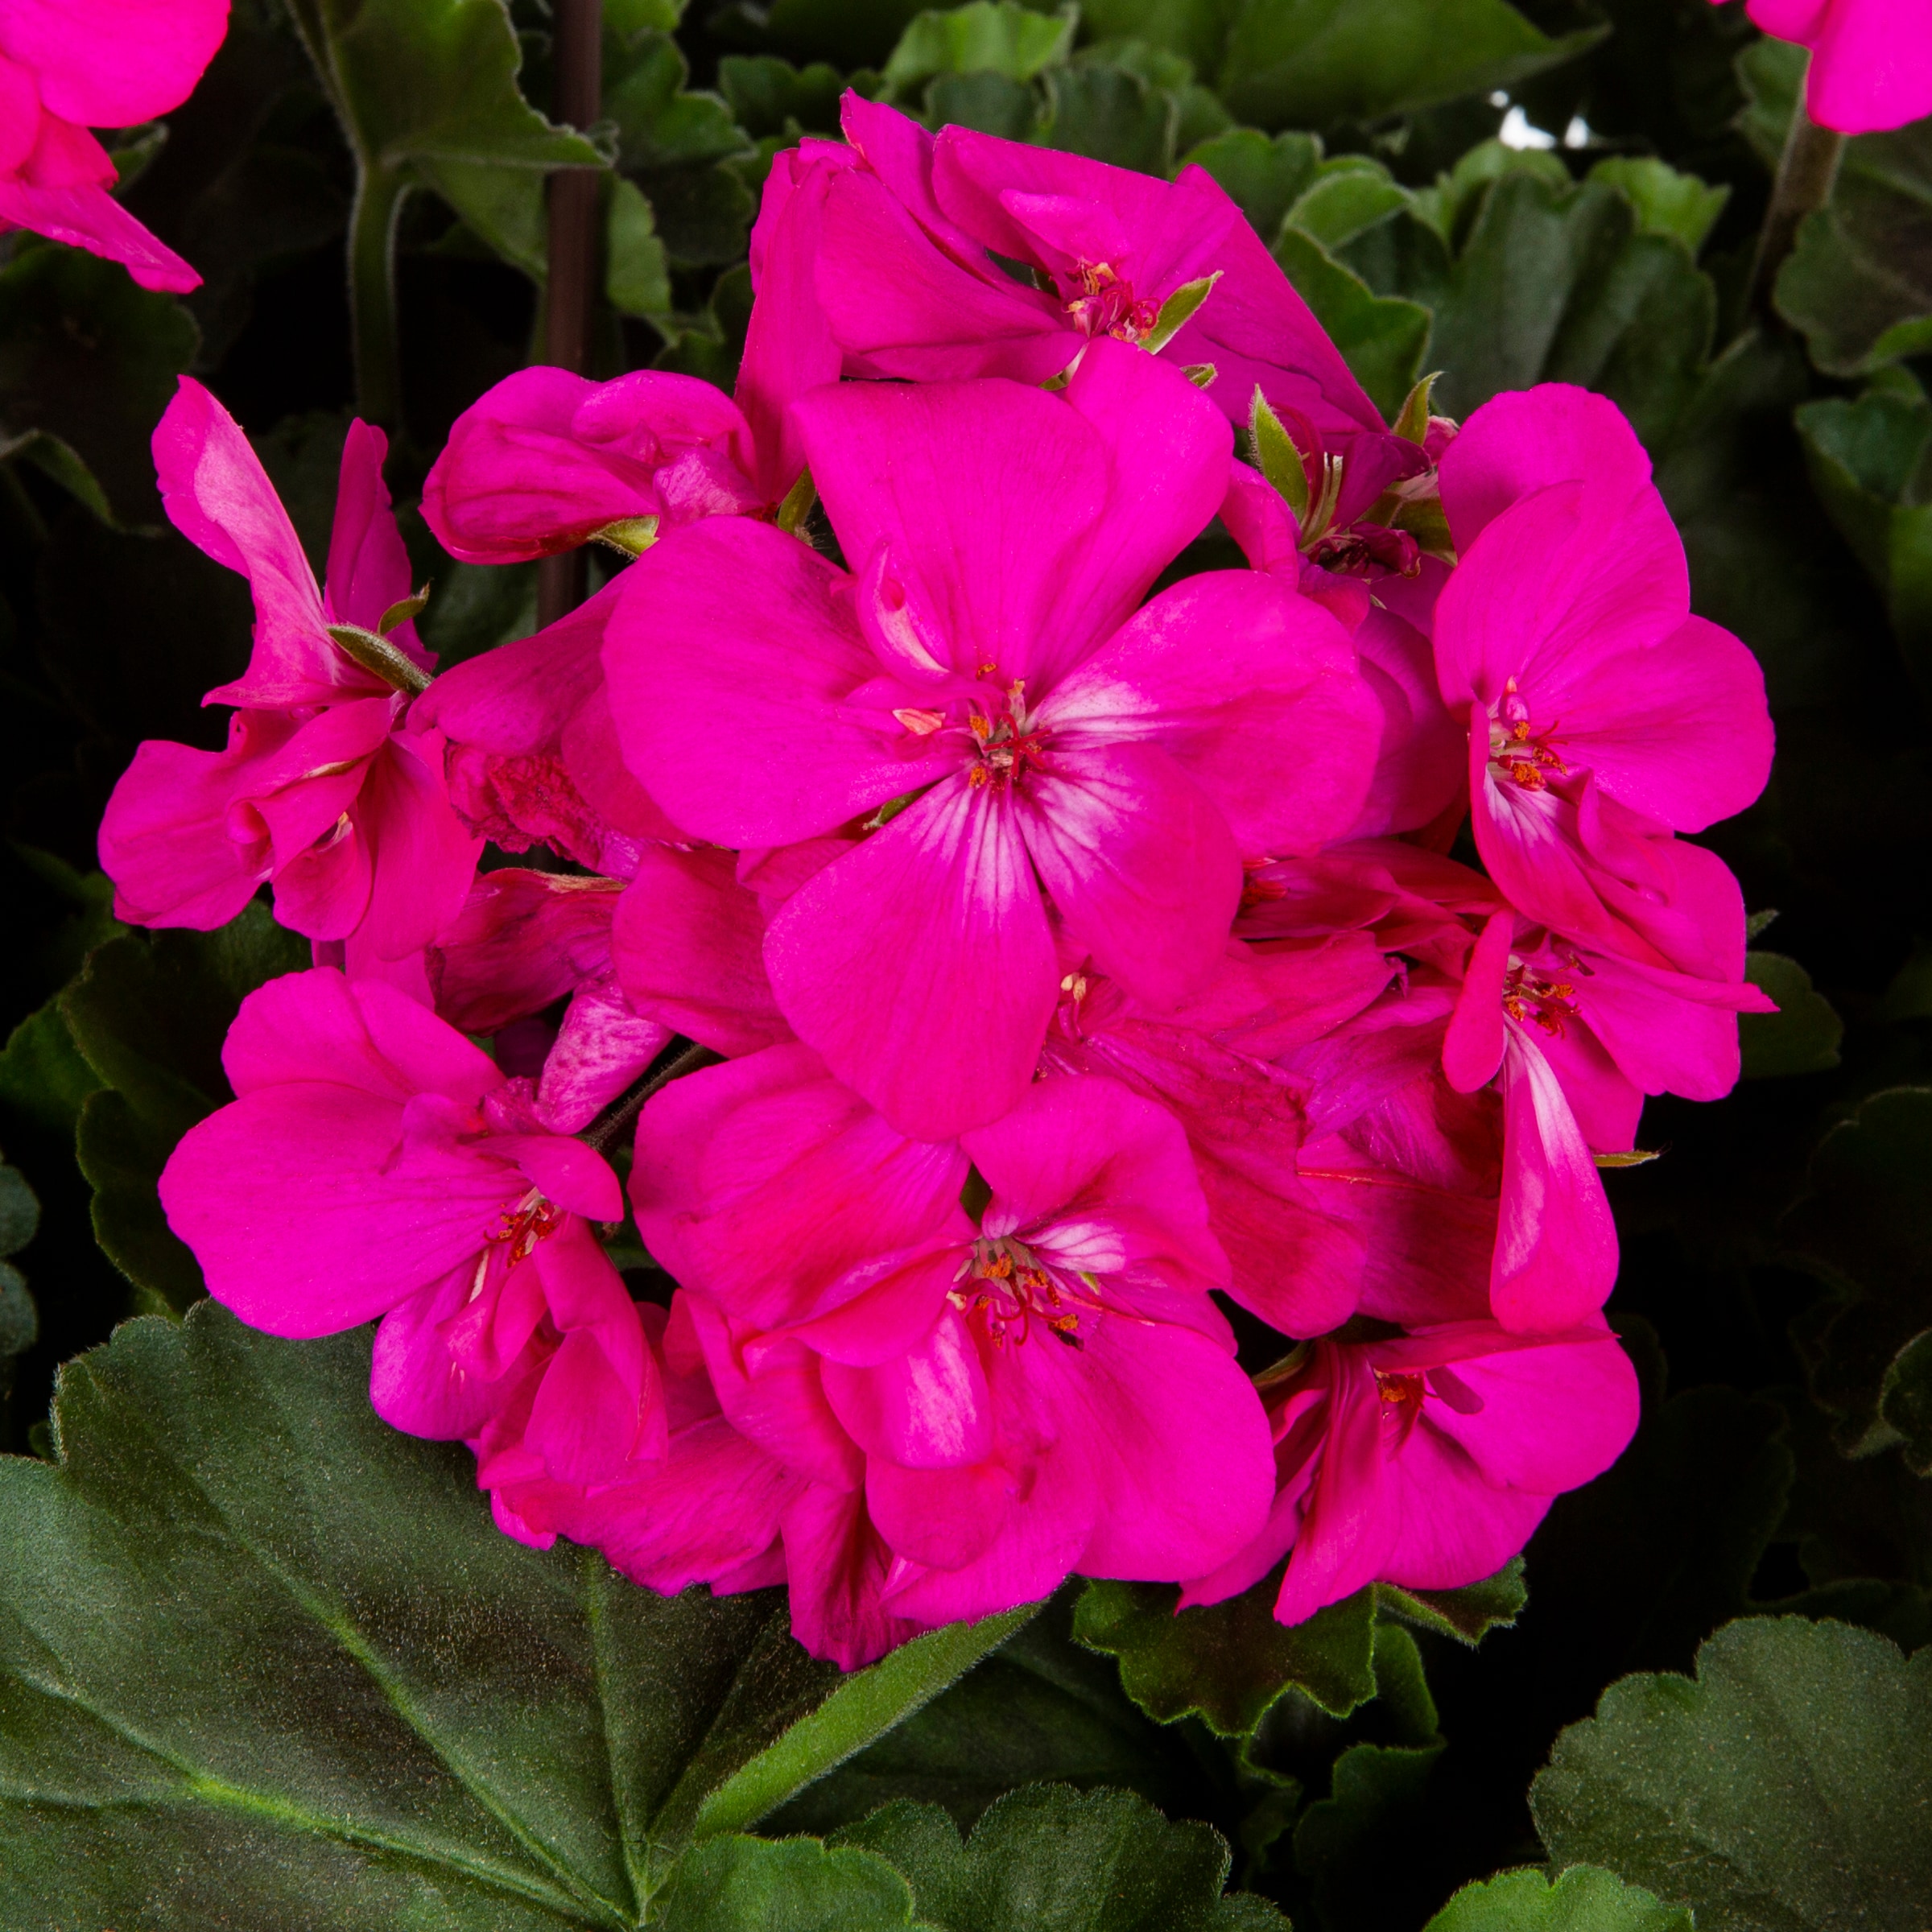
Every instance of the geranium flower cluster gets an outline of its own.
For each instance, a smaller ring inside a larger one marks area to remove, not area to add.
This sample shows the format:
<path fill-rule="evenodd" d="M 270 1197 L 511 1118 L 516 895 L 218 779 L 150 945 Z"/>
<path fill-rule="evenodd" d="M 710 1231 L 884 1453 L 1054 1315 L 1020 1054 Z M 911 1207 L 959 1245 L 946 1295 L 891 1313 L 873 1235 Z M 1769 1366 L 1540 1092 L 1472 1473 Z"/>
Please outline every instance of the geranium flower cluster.
<path fill-rule="evenodd" d="M 1634 1377 L 1600 1311 L 1617 1265 L 1599 1163 L 1633 1155 L 1645 1095 L 1721 1096 L 1736 1079 L 1745 924 L 1738 886 L 1691 833 L 1757 796 L 1773 751 L 1761 675 L 1740 642 L 1690 613 L 1683 551 L 1629 427 L 1606 400 L 1559 385 L 1496 398 L 1458 429 L 1415 394 L 1391 430 L 1227 196 L 1198 168 L 1166 183 L 848 99 L 845 142 L 809 141 L 774 164 L 752 250 L 757 296 L 736 395 L 665 372 L 595 383 L 539 367 L 503 382 L 460 419 L 426 486 L 424 515 L 456 558 L 505 565 L 599 539 L 626 560 L 585 605 L 549 629 L 438 673 L 422 644 L 374 429 L 352 431 L 324 588 L 244 439 L 210 396 L 186 381 L 155 442 L 168 513 L 196 543 L 253 581 L 258 625 L 223 752 L 144 745 L 106 815 L 101 851 L 126 919 L 211 927 L 265 886 L 318 962 L 246 1001 L 225 1051 L 236 1098 L 181 1141 L 161 1194 L 216 1297 L 258 1327 L 303 1337 L 378 1319 L 371 1397 L 396 1426 L 469 1443 L 503 1530 L 535 1544 L 575 1538 L 654 1589 L 787 1583 L 799 1638 L 850 1667 L 928 1627 L 1042 1598 L 1070 1574 L 1166 1581 L 1208 1604 L 1274 1576 L 1287 1623 L 1377 1579 L 1439 1589 L 1486 1577 L 1519 1550 L 1555 1496 L 1605 1468 L 1635 1426 Z M 609 1255 L 632 1123 L 629 1213 L 669 1293 L 637 1301 Z M 1188 571 L 1218 518 L 1246 565 Z"/>

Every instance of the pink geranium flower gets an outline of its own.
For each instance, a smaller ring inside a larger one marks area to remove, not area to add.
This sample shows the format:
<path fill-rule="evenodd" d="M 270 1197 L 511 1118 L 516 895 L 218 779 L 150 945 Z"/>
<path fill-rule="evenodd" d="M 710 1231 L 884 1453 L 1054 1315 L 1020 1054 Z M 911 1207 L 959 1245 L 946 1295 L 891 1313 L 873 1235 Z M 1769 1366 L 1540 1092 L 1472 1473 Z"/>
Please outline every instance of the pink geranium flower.
<path fill-rule="evenodd" d="M 1155 574 L 1211 517 L 1224 493 L 1229 431 L 1191 383 L 1150 356 L 1099 339 L 1060 396 L 1005 382 L 828 388 L 795 406 L 813 471 L 853 574 L 762 524 L 719 518 L 673 534 L 631 567 L 605 650 L 625 758 L 671 819 L 694 837 L 733 847 L 791 847 L 847 827 L 868 835 L 800 885 L 772 919 L 764 954 L 780 1011 L 837 1073 L 906 1130 L 939 1137 L 1000 1117 L 1030 1079 L 1063 976 L 1047 902 L 1072 946 L 1151 1005 L 1177 1004 L 1212 973 L 1241 893 L 1243 854 L 1311 848 L 1354 819 L 1368 776 L 1360 749 L 1377 724 L 1345 634 L 1329 616 L 1260 572 L 1195 576 L 1137 609 Z"/>
<path fill-rule="evenodd" d="M 828 1076 L 807 1048 L 782 1046 L 676 1083 L 646 1108 L 633 1183 L 641 1233 L 689 1290 L 690 1317 L 726 1415 L 804 1484 L 782 1517 L 795 1631 L 808 1646 L 851 1667 L 924 1626 L 981 1615 L 1045 1596 L 1069 1572 L 1146 1578 L 1195 1574 L 1259 1531 L 1272 1486 L 1265 1420 L 1208 1290 L 1227 1278 L 1182 1133 L 1164 1111 L 1106 1080 L 1051 1077 L 1032 1086 L 1012 1114 L 953 1146 L 909 1142 Z M 977 1218 L 960 1205 L 968 1173 L 979 1176 Z"/>
<path fill-rule="evenodd" d="M 1773 747 L 1761 672 L 1749 651 L 1732 634 L 1691 614 L 1683 549 L 1630 426 L 1609 401 L 1561 384 L 1497 397 L 1473 415 L 1440 464 L 1443 502 L 1461 560 L 1435 604 L 1433 631 L 1443 699 L 1469 722 L 1468 765 L 1475 838 L 1489 875 L 1517 910 L 1572 939 L 1666 968 L 1724 980 L 1742 975 L 1743 910 L 1736 882 L 1715 856 L 1672 837 L 1743 811 L 1764 788 Z"/>
<path fill-rule="evenodd" d="M 1895 129 L 1932 114 L 1932 20 L 1911 0 L 1746 0 L 1748 16 L 1766 34 L 1806 47 L 1812 55 L 1806 82 L 1806 108 L 1811 119 L 1820 126 L 1851 134 Z"/>
<path fill-rule="evenodd" d="M 841 109 L 844 132 L 863 163 L 828 179 L 816 283 L 818 299 L 852 374 L 881 374 L 927 381 L 999 374 L 1034 383 L 1063 373 L 1090 340 L 1148 341 L 1164 302 L 1185 285 L 1220 275 L 1207 299 L 1158 353 L 1179 366 L 1213 365 L 1212 395 L 1234 420 L 1245 422 L 1257 383 L 1276 408 L 1293 410 L 1352 453 L 1393 443 L 1399 464 L 1417 454 L 1389 433 L 1346 363 L 1232 200 L 1203 169 L 1186 167 L 1172 183 L 1079 156 L 952 126 L 935 137 L 896 110 L 848 93 Z M 1016 279 L 996 256 L 1034 272 L 1038 287 Z"/>
<path fill-rule="evenodd" d="M 192 91 L 225 35 L 229 0 L 0 0 L 0 231 L 22 227 L 123 263 L 143 287 L 181 293 L 199 286 L 200 276 L 124 210 L 109 192 L 118 171 L 90 128 L 136 126 L 178 106 Z"/>
<path fill-rule="evenodd" d="M 1636 1377 L 1616 1339 L 1599 1323 L 1538 1339 L 1510 1335 L 1489 1323 L 1468 1321 L 1377 1342 L 1307 1344 L 1261 1381 L 1274 1429 L 1279 1486 L 1267 1530 L 1234 1561 L 1185 1585 L 1182 1605 L 1217 1601 L 1253 1586 L 1290 1554 L 1274 1614 L 1290 1625 L 1376 1580 L 1418 1589 L 1450 1589 L 1491 1576 L 1522 1547 L 1557 1494 L 1590 1480 L 1612 1462 L 1633 1434 L 1639 1408 Z"/>
<path fill-rule="evenodd" d="M 237 1098 L 188 1131 L 169 1159 L 159 1186 L 170 1224 L 200 1261 L 212 1294 L 252 1326 L 289 1337 L 335 1334 L 379 1316 L 371 1397 L 385 1419 L 416 1435 L 469 1439 L 514 1411 L 518 1439 L 553 1479 L 580 1483 L 621 1472 L 634 1457 L 662 1453 L 665 1428 L 655 1368 L 629 1295 L 590 1224 L 622 1218 L 621 1187 L 604 1158 L 580 1141 L 550 1132 L 538 1116 L 529 1082 L 508 1080 L 492 1060 L 426 1009 L 382 984 L 354 983 L 324 968 L 272 981 L 245 1001 L 224 1048 L 224 1066 Z"/>
<path fill-rule="evenodd" d="M 452 812 L 444 785 L 440 741 L 411 729 L 407 696 L 350 655 L 329 634 L 332 624 L 375 632 L 389 609 L 410 596 L 408 563 L 380 474 L 386 444 L 380 431 L 355 423 L 345 447 L 325 592 L 320 591 L 287 516 L 242 430 L 208 390 L 184 377 L 153 440 L 163 497 L 170 518 L 207 555 L 250 577 L 257 609 L 253 655 L 243 678 L 209 692 L 204 702 L 235 704 L 227 749 L 217 753 L 161 741 L 143 743 L 109 801 L 99 834 L 101 865 L 115 883 L 117 916 L 138 924 L 214 929 L 236 916 L 264 881 L 273 881 L 279 922 L 317 941 L 348 940 L 374 962 L 400 960 L 421 950 L 461 907 L 481 848 Z M 433 663 L 406 620 L 386 634 L 398 663 L 425 677 Z"/>

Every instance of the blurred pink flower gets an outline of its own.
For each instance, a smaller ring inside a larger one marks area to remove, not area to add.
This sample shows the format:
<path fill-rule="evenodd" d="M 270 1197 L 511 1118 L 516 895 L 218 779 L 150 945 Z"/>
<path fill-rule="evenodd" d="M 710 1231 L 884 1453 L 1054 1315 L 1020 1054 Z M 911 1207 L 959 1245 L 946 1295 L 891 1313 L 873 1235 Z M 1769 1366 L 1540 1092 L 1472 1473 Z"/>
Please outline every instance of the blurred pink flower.
<path fill-rule="evenodd" d="M 1893 130 L 1932 114 L 1932 19 L 1914 0 L 1747 0 L 1747 12 L 1753 23 L 1768 35 L 1806 47 L 1812 55 L 1806 82 L 1806 108 L 1811 119 L 1820 126 L 1849 134 Z"/>

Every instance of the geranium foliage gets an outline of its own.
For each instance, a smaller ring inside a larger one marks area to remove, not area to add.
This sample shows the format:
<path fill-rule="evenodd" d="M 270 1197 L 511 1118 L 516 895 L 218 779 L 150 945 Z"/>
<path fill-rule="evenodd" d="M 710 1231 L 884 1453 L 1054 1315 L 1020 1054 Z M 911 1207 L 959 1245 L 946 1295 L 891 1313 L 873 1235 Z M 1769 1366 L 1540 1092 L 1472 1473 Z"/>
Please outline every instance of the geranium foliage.
<path fill-rule="evenodd" d="M 1932 1902 L 1932 27 L 1883 0 L 0 0 L 0 642 L 9 923 L 0 1125 L 0 1921 L 24 1927 L 647 1927 L 704 1932 L 1674 1932 L 1926 1925 Z"/>

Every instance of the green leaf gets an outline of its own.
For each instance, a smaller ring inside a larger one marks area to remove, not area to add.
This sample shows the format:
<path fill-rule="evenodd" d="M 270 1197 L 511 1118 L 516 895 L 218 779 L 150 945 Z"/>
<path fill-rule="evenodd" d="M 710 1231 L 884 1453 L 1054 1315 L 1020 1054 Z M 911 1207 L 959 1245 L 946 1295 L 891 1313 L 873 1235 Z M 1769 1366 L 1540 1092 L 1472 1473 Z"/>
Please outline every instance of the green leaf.
<path fill-rule="evenodd" d="M 718 85 L 735 121 L 755 139 L 785 135 L 795 139 L 800 132 L 836 133 L 839 125 L 839 102 L 845 83 L 836 69 L 824 63 L 813 63 L 801 69 L 774 56 L 726 56 L 719 61 Z"/>
<path fill-rule="evenodd" d="M 1612 156 L 1599 162 L 1591 169 L 1589 179 L 1610 186 L 1623 194 L 1636 210 L 1639 233 L 1670 236 L 1681 242 L 1695 258 L 1728 200 L 1731 190 L 1727 185 L 1709 186 L 1694 175 L 1680 173 L 1662 161 L 1650 156 Z"/>
<path fill-rule="evenodd" d="M 1410 1590 L 1385 1583 L 1375 1586 L 1378 1612 L 1474 1647 L 1492 1629 L 1512 1627 L 1528 1603 L 1523 1558 L 1520 1555 L 1492 1578 L 1450 1591 Z"/>
<path fill-rule="evenodd" d="M 72 1137 L 85 1100 L 101 1084 L 78 1050 L 60 1012 L 58 994 L 18 1025 L 0 1053 L 0 1101 L 9 1114 L 54 1138 Z"/>
<path fill-rule="evenodd" d="M 1242 0 L 1082 0 L 1080 14 L 1084 35 L 1101 42 L 1133 38 L 1169 51 L 1186 60 L 1195 72 L 1208 76 L 1220 72 L 1230 26 L 1241 10 Z"/>
<path fill-rule="evenodd" d="M 203 1292 L 199 1266 L 166 1224 L 155 1191 L 159 1171 L 183 1133 L 231 1096 L 220 1062 L 220 1046 L 243 997 L 266 980 L 308 964 L 308 945 L 274 924 L 266 906 L 255 902 L 228 927 L 208 934 L 176 931 L 126 934 L 96 949 L 60 997 L 60 1009 L 77 1049 L 102 1088 L 88 1096 L 80 1112 L 76 1147 L 81 1170 L 95 1191 L 93 1221 L 101 1249 L 147 1298 L 141 1305 L 152 1312 L 180 1309 Z"/>
<path fill-rule="evenodd" d="M 1795 418 L 1813 485 L 1829 515 L 1883 597 L 1901 653 L 1922 691 L 1932 695 L 1932 402 L 1909 374 L 1885 371 L 1858 399 L 1825 398 L 1800 406 Z"/>
<path fill-rule="evenodd" d="M 200 334 L 188 311 L 171 297 L 139 288 L 121 266 L 72 247 L 35 243 L 21 246 L 0 271 L 0 440 L 52 469 L 56 480 L 100 513 L 80 479 L 88 476 L 122 522 L 143 524 L 159 518 L 148 436 L 175 391 L 176 378 L 195 358 Z M 69 452 L 78 467 L 64 471 L 60 449 Z"/>
<path fill-rule="evenodd" d="M 839 1843 L 872 1851 L 906 1876 L 922 1918 L 947 1932 L 1286 1932 L 1288 1922 L 1266 1901 L 1247 1895 L 1223 1896 L 1232 1857 L 1225 1841 L 1206 1824 L 1169 1822 L 1141 1799 L 1120 1791 L 1076 1792 L 1065 1785 L 1034 1785 L 1007 1794 L 989 1809 L 964 1843 L 950 1818 L 936 1806 L 896 1802 L 840 1834 Z"/>
<path fill-rule="evenodd" d="M 791 1639 L 782 1592 L 666 1599 L 621 1580 L 592 1551 L 530 1550 L 496 1531 L 465 1451 L 390 1430 L 369 1407 L 369 1331 L 298 1344 L 258 1335 L 204 1301 L 180 1325 L 138 1319 L 62 1371 L 55 1412 L 60 1464 L 0 1461 L 0 1922 L 196 1930 L 216 1918 L 351 1932 L 403 1926 L 510 1930 L 638 1925 L 712 1792 L 775 1744 L 797 1778 L 824 1769 L 824 1757 L 785 1745 L 786 1730 L 841 1690 L 869 1695 Z M 901 1926 L 904 1901 L 867 1860 L 770 1849 L 722 1835 L 677 1876 L 667 1926 Z M 731 1916 L 793 1893 L 823 1901 L 819 1918 Z"/>
<path fill-rule="evenodd" d="M 1275 248 L 1275 258 L 1348 363 L 1351 369 L 1385 417 L 1396 414 L 1414 383 L 1430 336 L 1430 313 L 1418 303 L 1398 298 L 1377 296 L 1357 275 L 1331 258 L 1319 244 L 1290 225 L 1284 227 Z"/>
<path fill-rule="evenodd" d="M 1220 89 L 1236 118 L 1271 130 L 1288 126 L 1323 127 L 1339 120 L 1371 120 L 1463 96 L 1504 88 L 1578 55 L 1601 40 L 1608 28 L 1587 29 L 1552 39 L 1501 0 L 1248 0 L 1232 27 Z"/>
<path fill-rule="evenodd" d="M 1175 1612 L 1179 1592 L 1174 1586 L 1096 1581 L 1088 1583 L 1076 1607 L 1074 1631 L 1079 1642 L 1118 1658 L 1122 1686 L 1137 1704 L 1162 1724 L 1196 1714 L 1223 1736 L 1251 1734 L 1269 1709 L 1292 1686 L 1331 1715 L 1342 1716 L 1376 1695 L 1374 1597 L 1370 1589 L 1328 1606 L 1299 1625 L 1282 1626 L 1273 1616 L 1281 1578 L 1278 1571 L 1250 1590 L 1220 1604 Z"/>
<path fill-rule="evenodd" d="M 762 1827 L 768 1833 L 828 1831 L 861 1820 L 884 1803 L 902 1798 L 939 1804 L 964 1827 L 1005 1790 L 1038 1780 L 1129 1788 L 1165 1810 L 1199 1803 L 1202 1762 L 1182 1732 L 1165 1730 L 1147 1718 L 1122 1691 L 1114 1661 L 1080 1646 L 1070 1634 L 1075 1583 L 1063 1589 L 1046 1610 L 939 1697 L 852 1760 L 811 1785 Z"/>
<path fill-rule="evenodd" d="M 388 173 L 407 172 L 435 187 L 445 165 L 464 163 L 539 170 L 602 164 L 603 158 L 582 136 L 554 126 L 523 101 L 517 85 L 522 52 L 502 0 L 290 0 L 290 9 L 361 167 Z"/>
<path fill-rule="evenodd" d="M 1843 1624 L 1748 1618 L 1720 1630 L 1699 1653 L 1695 1682 L 1670 1675 L 1627 1678 L 1606 1691 L 1595 1717 L 1564 1731 L 1530 1793 L 1537 1825 L 1555 1861 L 1594 1863 L 1695 1912 L 1699 1932 L 1743 1932 L 1771 1926 L 1814 1932 L 1914 1932 L 1932 1902 L 1932 1649 L 1907 1662 L 1886 1639 Z"/>
<path fill-rule="evenodd" d="M 927 1633 L 840 1684 L 818 1708 L 706 1798 L 692 1827 L 697 1838 L 745 1828 L 761 1819 L 808 1783 L 841 1764 L 917 1711 L 1032 1620 L 1040 1606 L 1026 1606 L 971 1624 L 956 1624 Z"/>
<path fill-rule="evenodd" d="M 853 1847 L 828 1848 L 807 1838 L 773 1843 L 748 1837 L 729 1837 L 696 1848 L 679 1862 L 667 1891 L 654 1905 L 650 1922 L 671 1932 L 932 1932 L 912 1918 L 913 1895 L 905 1877 L 881 1860 Z"/>
<path fill-rule="evenodd" d="M 991 72 L 966 75 L 943 75 L 932 81 L 924 92 L 925 119 L 929 126 L 959 125 L 1001 138 L 1030 141 L 1035 139 L 1044 106 L 1037 89 Z"/>
<path fill-rule="evenodd" d="M 665 246 L 656 233 L 655 218 L 650 204 L 632 181 L 619 179 L 612 184 L 606 224 L 605 296 L 619 314 L 647 318 L 660 317 L 671 309 L 671 298 Z"/>
<path fill-rule="evenodd" d="M 1739 1020 L 1743 1078 L 1753 1080 L 1827 1071 L 1839 1065 L 1843 1024 L 1828 1001 L 1813 988 L 1809 975 L 1798 962 L 1780 954 L 1755 951 L 1747 954 L 1744 977 L 1777 1001 L 1779 1010 L 1772 1014 L 1741 1013 Z"/>
<path fill-rule="evenodd" d="M 914 97 L 927 82 L 939 76 L 989 72 L 1016 82 L 1029 82 L 1050 67 L 1064 64 L 1071 51 L 1076 15 L 1071 6 L 1053 14 L 1032 10 L 1011 0 L 971 0 L 971 3 L 941 12 L 923 12 L 907 26 L 885 65 L 883 77 L 888 97 L 902 101 Z"/>
<path fill-rule="evenodd" d="M 1683 1907 L 1665 1905 L 1653 1893 L 1596 1866 L 1576 1865 L 1551 1880 L 1540 1870 L 1520 1870 L 1463 1887 L 1429 1922 L 1423 1932 L 1694 1932 L 1692 1915 Z"/>
<path fill-rule="evenodd" d="M 1871 1455 L 1902 1441 L 1907 1461 L 1922 1474 L 1932 1472 L 1932 1421 L 1924 1405 L 1926 1357 L 1922 1338 L 1932 1331 L 1932 1088 L 1906 1087 L 1876 1094 L 1827 1133 L 1812 1158 L 1806 1195 L 1787 1212 L 1781 1229 L 1793 1257 L 1831 1284 L 1839 1293 L 1802 1316 L 1793 1331 L 1808 1365 L 1813 1396 L 1836 1417 L 1839 1443 L 1849 1455 Z"/>
<path fill-rule="evenodd" d="M 11 1386 L 13 1359 L 31 1348 L 39 1337 L 38 1311 L 23 1277 L 10 1263 L 0 1259 L 0 1392 Z M 40 1206 L 23 1175 L 10 1166 L 0 1163 L 0 1257 L 10 1256 L 29 1245 L 39 1227 Z"/>
<path fill-rule="evenodd" d="M 1253 128 L 1235 128 L 1194 147 L 1183 156 L 1183 164 L 1203 167 L 1235 200 L 1265 242 L 1273 244 L 1290 208 L 1314 177 L 1322 155 L 1321 143 L 1315 135 L 1290 132 L 1270 138 Z"/>
<path fill-rule="evenodd" d="M 1405 1882 L 1412 1887 L 1419 1876 L 1406 1862 L 1405 1855 L 1421 1835 L 1426 1820 L 1429 1781 L 1445 1744 L 1440 1739 L 1416 1746 L 1356 1743 L 1345 1748 L 1334 1763 L 1330 1794 L 1310 1805 L 1295 1827 L 1293 1840 L 1296 1869 L 1312 1883 L 1315 1903 L 1325 1925 L 1348 1928 L 1416 1922 L 1404 1911 L 1411 1901 L 1402 1897 Z"/>
<path fill-rule="evenodd" d="M 0 440 L 0 463 L 16 460 L 29 463 L 61 487 L 105 522 L 112 525 L 117 521 L 104 489 L 76 451 L 61 439 L 43 430 L 31 430 Z"/>
<path fill-rule="evenodd" d="M 1683 414 L 1696 390 L 1715 326 L 1715 292 L 1678 238 L 1639 232 L 1636 213 L 1624 196 L 1600 181 L 1561 188 L 1532 171 L 1513 168 L 1488 188 L 1437 310 L 1430 359 L 1443 369 L 1442 402 L 1459 418 L 1498 391 L 1560 380 L 1598 390 L 1618 403 L 1649 446 L 1657 447 Z"/>
<path fill-rule="evenodd" d="M 1172 167 L 1179 113 L 1174 97 L 1124 68 L 1097 63 L 1051 69 L 1045 76 L 1049 114 L 1043 130 L 1036 138 L 1051 147 L 1164 177 Z"/>
<path fill-rule="evenodd" d="M 1297 198 L 1288 215 L 1288 221 L 1328 251 L 1336 250 L 1410 203 L 1410 195 L 1378 163 L 1366 157 L 1349 155 L 1322 163 L 1313 180 Z"/>
<path fill-rule="evenodd" d="M 843 72 L 881 66 L 912 19 L 927 9 L 922 0 L 775 0 L 764 23 L 763 42 L 774 52 L 795 60 L 825 60 Z"/>
<path fill-rule="evenodd" d="M 32 1240 L 39 1221 L 39 1205 L 23 1175 L 10 1166 L 0 1162 L 0 1258 L 17 1253 Z"/>

